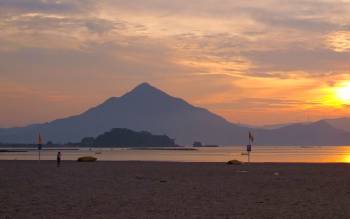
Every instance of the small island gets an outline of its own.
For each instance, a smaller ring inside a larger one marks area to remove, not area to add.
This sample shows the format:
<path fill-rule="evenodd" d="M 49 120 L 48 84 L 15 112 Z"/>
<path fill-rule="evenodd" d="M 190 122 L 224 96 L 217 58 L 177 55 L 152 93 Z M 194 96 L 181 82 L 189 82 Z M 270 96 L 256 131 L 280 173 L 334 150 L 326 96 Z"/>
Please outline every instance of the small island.
<path fill-rule="evenodd" d="M 146 131 L 142 131 L 138 132 L 131 130 L 123 128 L 115 128 L 110 131 L 96 137 L 97 138 L 89 137 L 85 138 L 81 141 L 80 145 L 86 147 L 176 147 L 175 140 L 170 138 L 166 135 L 154 135 Z"/>

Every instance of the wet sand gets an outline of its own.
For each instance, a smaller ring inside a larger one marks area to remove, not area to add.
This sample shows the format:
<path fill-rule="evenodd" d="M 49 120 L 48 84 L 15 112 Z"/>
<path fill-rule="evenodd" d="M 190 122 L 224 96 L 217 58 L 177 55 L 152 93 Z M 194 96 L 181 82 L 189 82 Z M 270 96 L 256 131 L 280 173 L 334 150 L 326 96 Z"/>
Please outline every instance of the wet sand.
<path fill-rule="evenodd" d="M 221 163 L 184 163 L 150 162 L 111 162 L 79 163 L 71 161 L 63 161 L 59 169 L 53 161 L 0 161 L 0 218 L 350 218 L 350 164 L 262 164 L 228 165 Z"/>

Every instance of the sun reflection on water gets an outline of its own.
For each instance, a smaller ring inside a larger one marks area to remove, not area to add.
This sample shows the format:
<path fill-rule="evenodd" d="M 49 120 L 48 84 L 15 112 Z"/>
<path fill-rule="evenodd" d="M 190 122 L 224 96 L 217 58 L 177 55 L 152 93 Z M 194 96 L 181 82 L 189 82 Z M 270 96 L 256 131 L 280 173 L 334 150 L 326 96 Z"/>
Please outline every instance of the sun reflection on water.
<path fill-rule="evenodd" d="M 350 152 L 348 152 L 342 156 L 341 160 L 337 161 L 339 162 L 350 163 Z"/>

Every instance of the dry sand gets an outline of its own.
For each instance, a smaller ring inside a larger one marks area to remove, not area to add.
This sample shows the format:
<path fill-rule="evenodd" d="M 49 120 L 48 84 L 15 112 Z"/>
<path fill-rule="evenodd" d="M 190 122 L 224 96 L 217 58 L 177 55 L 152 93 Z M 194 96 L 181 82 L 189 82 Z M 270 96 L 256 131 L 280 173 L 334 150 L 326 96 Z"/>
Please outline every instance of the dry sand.
<path fill-rule="evenodd" d="M 180 218 L 350 218 L 350 165 L 342 164 L 256 164 L 233 166 L 216 163 L 176 163 L 154 162 L 101 162 L 91 163 L 63 162 L 60 168 L 56 168 L 56 163 L 48 161 L 0 161 L 0 218 Z"/>

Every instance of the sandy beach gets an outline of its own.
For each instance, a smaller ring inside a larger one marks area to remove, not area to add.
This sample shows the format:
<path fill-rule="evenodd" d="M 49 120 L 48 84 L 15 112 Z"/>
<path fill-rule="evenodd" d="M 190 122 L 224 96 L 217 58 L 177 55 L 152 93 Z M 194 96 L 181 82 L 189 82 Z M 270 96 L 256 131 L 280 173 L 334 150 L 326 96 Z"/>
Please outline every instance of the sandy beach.
<path fill-rule="evenodd" d="M 58 169 L 53 161 L 0 161 L 0 218 L 350 218 L 350 165 L 344 164 L 263 164 L 228 165 L 221 163 L 182 163 L 160 162 L 109 162 L 81 163 L 70 161 L 64 161 Z"/>

